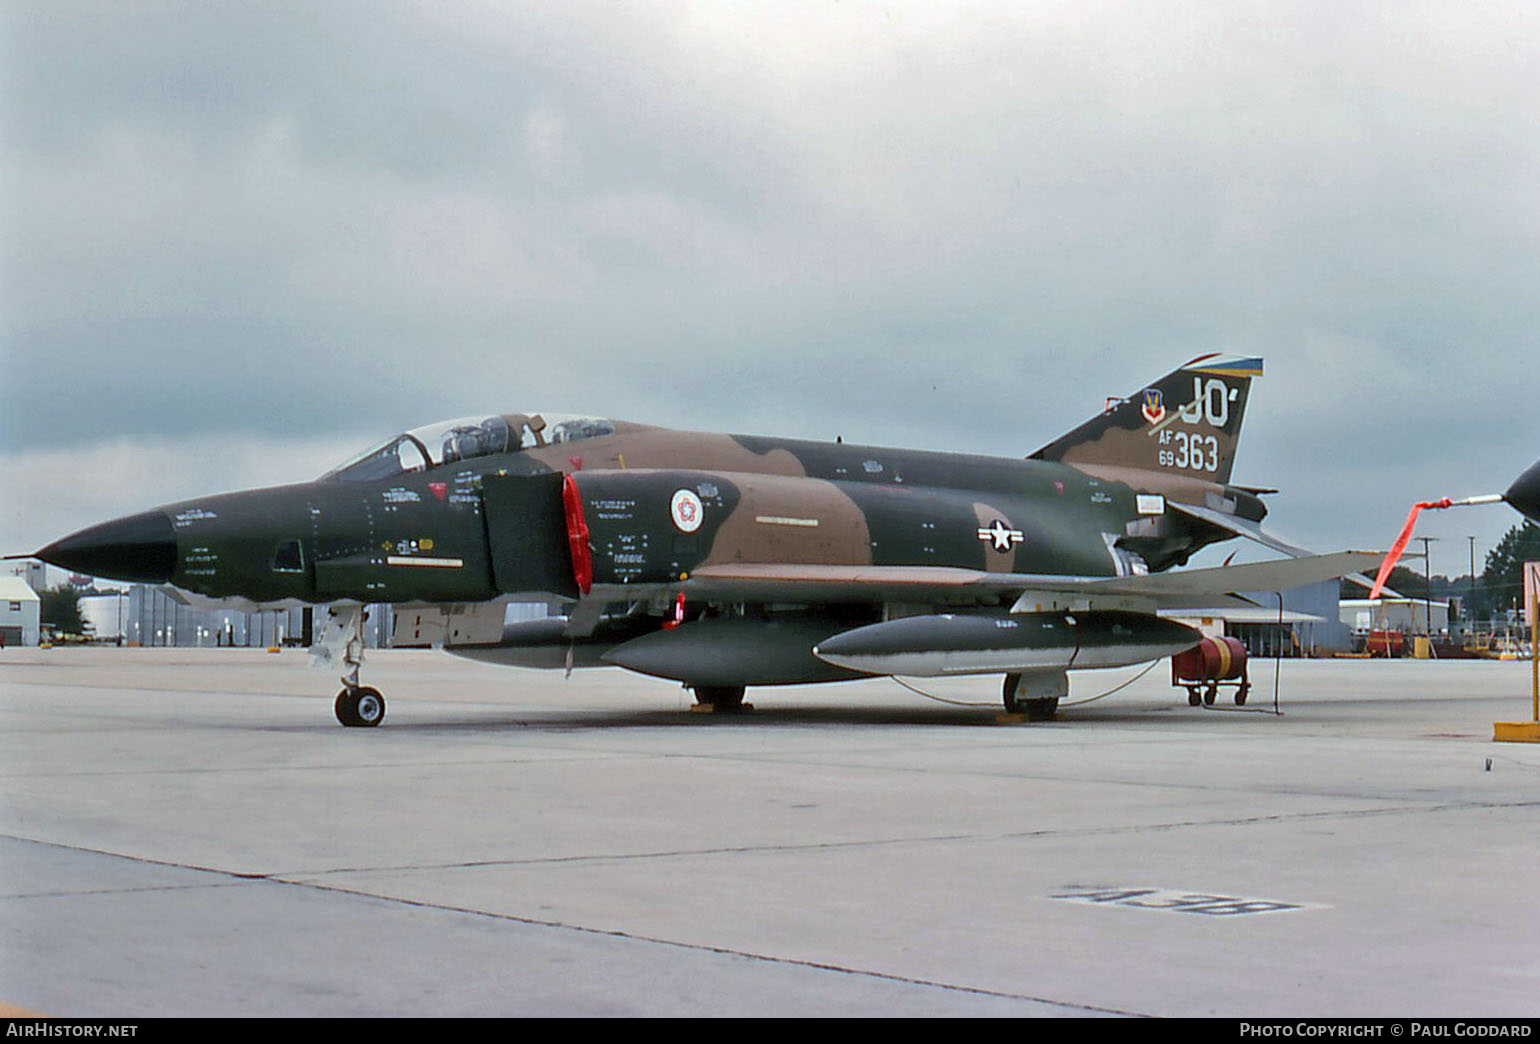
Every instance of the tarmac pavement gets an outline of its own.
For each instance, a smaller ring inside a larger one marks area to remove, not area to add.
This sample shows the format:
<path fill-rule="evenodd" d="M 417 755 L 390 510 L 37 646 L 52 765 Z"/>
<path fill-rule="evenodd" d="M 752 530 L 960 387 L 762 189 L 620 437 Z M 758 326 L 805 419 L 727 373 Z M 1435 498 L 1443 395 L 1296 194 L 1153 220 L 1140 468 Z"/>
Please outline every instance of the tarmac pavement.
<path fill-rule="evenodd" d="M 14 647 L 0 652 L 0 1008 L 79 1017 L 346 1015 L 1532 1017 L 1540 1013 L 1540 744 L 1494 744 L 1491 723 L 1529 718 L 1530 666 L 1524 662 L 1286 661 L 1278 666 L 1280 716 L 1273 713 L 1274 661 L 1254 661 L 1249 705 L 1190 708 L 1163 664 L 1107 698 L 1064 708 L 1052 724 L 999 724 L 997 677 L 915 684 L 957 703 L 931 702 L 886 680 L 750 691 L 751 715 L 695 714 L 678 686 L 612 670 L 560 673 L 498 668 L 427 651 L 370 651 L 363 677 L 390 701 L 380 729 L 343 729 L 332 716 L 336 678 L 310 670 L 303 651 Z M 1085 701 L 1138 674 L 1131 670 L 1077 674 L 1069 703 Z"/>

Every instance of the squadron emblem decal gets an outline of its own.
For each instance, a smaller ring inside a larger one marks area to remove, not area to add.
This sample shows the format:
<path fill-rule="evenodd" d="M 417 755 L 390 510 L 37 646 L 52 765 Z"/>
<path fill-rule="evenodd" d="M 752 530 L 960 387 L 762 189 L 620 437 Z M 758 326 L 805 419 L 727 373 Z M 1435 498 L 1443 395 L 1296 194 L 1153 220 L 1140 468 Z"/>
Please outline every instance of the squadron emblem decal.
<path fill-rule="evenodd" d="M 1022 530 L 1009 528 L 1002 519 L 997 518 L 987 527 L 982 527 L 977 530 L 978 539 L 991 542 L 994 550 L 1002 552 L 1009 551 L 1016 544 L 1020 543 L 1025 539 Z"/>
<path fill-rule="evenodd" d="M 1162 391 L 1157 388 L 1148 388 L 1144 390 L 1141 411 L 1147 422 L 1153 425 L 1161 422 L 1166 417 L 1166 409 L 1164 404 Z"/>
<path fill-rule="evenodd" d="M 692 533 L 699 529 L 703 520 L 703 506 L 699 497 L 693 490 L 682 488 L 674 493 L 671 500 L 671 516 L 676 527 L 683 533 Z"/>

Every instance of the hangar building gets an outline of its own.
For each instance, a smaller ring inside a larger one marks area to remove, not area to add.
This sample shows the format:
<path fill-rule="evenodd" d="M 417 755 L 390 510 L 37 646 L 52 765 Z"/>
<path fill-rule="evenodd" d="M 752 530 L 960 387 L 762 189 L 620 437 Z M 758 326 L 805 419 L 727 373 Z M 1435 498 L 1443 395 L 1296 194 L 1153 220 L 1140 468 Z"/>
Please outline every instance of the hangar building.
<path fill-rule="evenodd" d="M 6 576 L 0 578 L 0 646 L 15 645 L 37 646 L 40 639 L 40 600 L 36 592 L 20 577 Z"/>

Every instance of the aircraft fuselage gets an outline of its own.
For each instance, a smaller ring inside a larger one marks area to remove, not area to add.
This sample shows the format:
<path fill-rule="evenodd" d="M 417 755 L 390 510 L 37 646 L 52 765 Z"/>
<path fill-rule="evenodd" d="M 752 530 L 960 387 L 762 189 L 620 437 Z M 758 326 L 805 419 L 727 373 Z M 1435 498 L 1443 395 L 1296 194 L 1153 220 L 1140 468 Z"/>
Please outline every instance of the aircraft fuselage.
<path fill-rule="evenodd" d="M 166 521 L 158 555 L 146 557 L 144 542 L 125 545 L 135 563 L 84 562 L 96 573 L 171 584 L 198 595 L 260 602 L 473 602 L 519 593 L 576 594 L 588 585 L 665 584 L 709 565 L 752 562 L 861 566 L 940 566 L 991 572 L 1107 576 L 1145 566 L 1158 571 L 1223 535 L 1164 513 L 1161 498 L 1192 496 L 1194 481 L 1144 472 L 1138 485 L 1100 478 L 1062 463 L 752 437 L 700 434 L 623 424 L 611 435 L 465 459 L 372 480 L 333 475 L 316 482 L 200 498 L 159 508 Z M 571 519 L 560 507 L 559 476 L 570 476 L 590 548 L 586 583 L 544 552 L 571 550 L 555 531 Z M 88 530 L 46 549 L 43 557 L 68 567 L 74 549 L 110 545 L 119 522 Z M 1215 483 L 1197 492 L 1245 497 Z M 137 564 L 148 557 L 174 568 Z"/>

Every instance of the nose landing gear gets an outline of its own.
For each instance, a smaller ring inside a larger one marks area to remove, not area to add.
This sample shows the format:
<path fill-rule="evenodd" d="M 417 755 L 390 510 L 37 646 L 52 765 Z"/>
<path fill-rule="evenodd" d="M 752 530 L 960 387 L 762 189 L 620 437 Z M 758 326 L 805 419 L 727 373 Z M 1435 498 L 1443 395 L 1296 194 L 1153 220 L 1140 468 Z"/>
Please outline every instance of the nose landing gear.
<path fill-rule="evenodd" d="M 376 727 L 384 720 L 386 707 L 384 697 L 376 688 L 361 686 L 359 678 L 364 646 L 363 627 L 366 616 L 361 605 L 337 605 L 328 607 L 321 638 L 311 650 L 313 660 L 317 666 L 341 664 L 346 670 L 341 679 L 344 686 L 336 698 L 334 709 L 338 722 L 347 727 Z"/>

